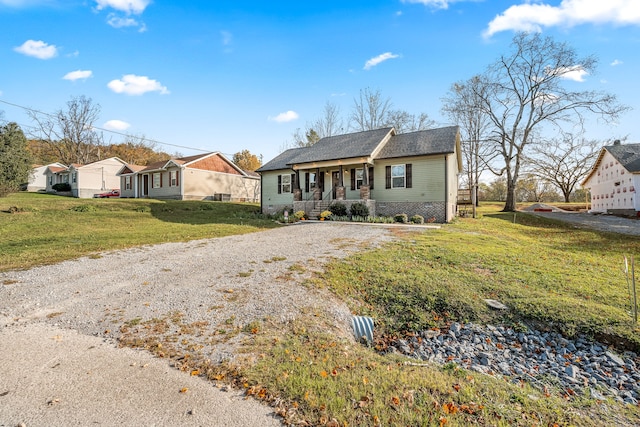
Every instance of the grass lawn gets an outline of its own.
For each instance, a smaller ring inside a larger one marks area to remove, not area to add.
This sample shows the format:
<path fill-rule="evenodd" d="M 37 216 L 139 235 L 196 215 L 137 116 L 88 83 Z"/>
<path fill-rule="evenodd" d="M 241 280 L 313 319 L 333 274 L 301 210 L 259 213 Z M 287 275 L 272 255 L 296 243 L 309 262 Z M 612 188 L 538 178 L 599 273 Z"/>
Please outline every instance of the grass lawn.
<path fill-rule="evenodd" d="M 327 286 L 348 303 L 355 314 L 374 316 L 379 347 L 385 345 L 384 336 L 400 336 L 426 328 L 439 328 L 453 321 L 555 328 L 570 336 L 584 334 L 594 338 L 605 339 L 619 351 L 626 347 L 640 349 L 640 328 L 632 322 L 627 284 L 623 270 L 623 257 L 640 253 L 640 238 L 576 229 L 566 224 L 521 213 L 500 213 L 498 204 L 483 206 L 480 219 L 460 219 L 439 229 L 420 232 L 399 232 L 401 240 L 374 251 L 362 253 L 329 265 L 325 273 L 314 282 L 315 286 Z M 301 418 L 320 425 L 333 419 L 340 425 L 376 426 L 399 425 L 457 425 L 588 426 L 640 424 L 640 409 L 611 402 L 603 404 L 587 396 L 569 395 L 566 390 L 541 390 L 464 370 L 452 365 L 425 367 L 406 364 L 406 360 L 390 356 L 383 357 L 364 347 L 337 342 L 334 338 L 299 325 L 284 335 L 271 336 L 260 345 L 265 356 L 247 372 L 249 389 L 283 406 L 282 412 L 294 422 Z M 483 303 L 485 298 L 497 299 L 511 308 L 506 315 L 492 311 Z"/>
<path fill-rule="evenodd" d="M 610 341 L 619 352 L 624 346 L 640 349 L 640 329 L 632 322 L 627 284 L 623 270 L 623 255 L 639 257 L 640 238 L 578 229 L 565 224 L 523 213 L 501 213 L 499 205 L 484 205 L 479 219 L 463 218 L 441 228 L 418 232 L 395 229 L 400 240 L 332 263 L 307 286 L 328 287 L 348 304 L 355 314 L 375 317 L 378 346 L 384 346 L 385 337 L 405 335 L 419 329 L 441 327 L 452 321 L 515 325 L 530 324 L 558 329 L 568 335 L 582 334 Z M 282 327 L 265 320 L 248 334 L 246 362 L 233 366 L 214 366 L 204 358 L 194 358 L 182 367 L 217 381 L 229 381 L 246 389 L 247 394 L 272 404 L 288 423 L 299 425 L 353 426 L 565 426 L 640 425 L 640 409 L 554 389 L 540 390 L 524 382 L 515 385 L 506 380 L 467 371 L 448 363 L 444 366 L 412 363 L 398 356 L 383 356 L 371 348 L 338 339 L 327 333 L 323 323 L 333 319 L 310 315 Z M 259 218 L 257 206 L 243 204 L 114 199 L 79 200 L 45 195 L 17 194 L 0 200 L 0 270 L 22 268 L 130 246 L 212 237 L 249 232 L 275 226 L 273 222 Z M 498 299 L 511 308 L 505 315 L 492 311 L 482 302 L 486 298 Z"/>
<path fill-rule="evenodd" d="M 99 252 L 149 244 L 192 240 L 253 232 L 263 229 L 276 227 L 275 223 L 258 215 L 259 207 L 254 204 L 245 204 L 192 201 L 163 201 L 148 199 L 81 199 L 34 193 L 17 193 L 0 199 L 0 271 L 25 268 L 37 265 L 53 263 Z"/>

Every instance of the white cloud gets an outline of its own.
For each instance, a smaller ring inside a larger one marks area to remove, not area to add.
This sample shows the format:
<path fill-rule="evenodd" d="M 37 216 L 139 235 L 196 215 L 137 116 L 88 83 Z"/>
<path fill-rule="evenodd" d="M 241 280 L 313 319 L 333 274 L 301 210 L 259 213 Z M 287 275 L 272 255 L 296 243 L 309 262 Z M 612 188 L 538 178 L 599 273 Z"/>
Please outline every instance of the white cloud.
<path fill-rule="evenodd" d="M 364 68 L 366 70 L 368 70 L 377 65 L 381 63 L 390 59 L 398 58 L 400 56 L 396 54 L 392 54 L 391 52 L 387 52 L 370 59 L 365 63 Z"/>
<path fill-rule="evenodd" d="M 109 120 L 102 126 L 106 129 L 116 131 L 122 131 L 126 130 L 132 126 L 128 123 L 120 120 Z"/>
<path fill-rule="evenodd" d="M 129 17 L 121 17 L 114 14 L 109 14 L 107 21 L 108 24 L 114 28 L 133 27 L 139 26 L 141 24 L 137 20 Z"/>
<path fill-rule="evenodd" d="M 150 0 L 96 0 L 96 9 L 101 10 L 110 8 L 122 12 L 126 13 L 127 15 L 134 14 L 142 14 L 146 8 L 151 2 Z"/>
<path fill-rule="evenodd" d="M 609 65 L 614 66 L 622 65 L 623 63 L 623 61 L 621 61 L 617 59 L 616 59 Z"/>
<path fill-rule="evenodd" d="M 578 82 L 583 82 L 585 81 L 584 77 L 588 75 L 588 72 L 584 70 L 582 66 L 576 64 L 576 66 L 560 68 L 557 71 L 561 78 Z"/>
<path fill-rule="evenodd" d="M 489 37 L 498 32 L 511 30 L 518 31 L 541 31 L 543 27 L 561 26 L 570 27 L 582 24 L 604 24 L 608 23 L 616 25 L 640 25 L 640 2 L 633 0 L 562 0 L 558 6 L 554 6 L 540 2 L 536 3 L 529 2 L 518 5 L 513 5 L 492 20 L 485 31 L 484 36 Z"/>
<path fill-rule="evenodd" d="M 116 79 L 109 82 L 107 86 L 113 91 L 117 93 L 122 93 L 128 95 L 141 95 L 148 92 L 158 92 L 161 94 L 168 94 L 170 93 L 167 88 L 154 79 L 150 79 L 146 76 L 139 76 L 132 74 L 127 74 L 122 77 L 122 79 Z"/>
<path fill-rule="evenodd" d="M 63 79 L 72 81 L 81 80 L 85 80 L 93 76 L 92 71 L 88 70 L 77 70 L 67 73 L 63 78 Z"/>
<path fill-rule="evenodd" d="M 457 0 L 402 0 L 404 4 L 405 3 L 414 3 L 423 4 L 426 6 L 432 7 L 438 9 L 447 9 L 450 3 L 453 3 Z"/>
<path fill-rule="evenodd" d="M 293 121 L 299 118 L 299 114 L 294 111 L 290 110 L 289 111 L 282 113 L 281 113 L 274 117 L 271 117 L 267 118 L 271 121 L 274 121 L 280 123 L 284 123 Z"/>
<path fill-rule="evenodd" d="M 15 51 L 23 54 L 29 56 L 44 60 L 53 58 L 53 57 L 57 56 L 58 52 L 56 45 L 50 45 L 42 41 L 28 40 L 20 46 L 14 48 Z"/>

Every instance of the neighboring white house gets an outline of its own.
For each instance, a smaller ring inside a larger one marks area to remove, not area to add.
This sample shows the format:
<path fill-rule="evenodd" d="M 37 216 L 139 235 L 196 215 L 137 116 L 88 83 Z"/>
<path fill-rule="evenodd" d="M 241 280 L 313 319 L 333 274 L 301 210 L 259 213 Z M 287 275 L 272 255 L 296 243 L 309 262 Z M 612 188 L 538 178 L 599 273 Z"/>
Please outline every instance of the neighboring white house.
<path fill-rule="evenodd" d="M 80 198 L 91 198 L 97 193 L 120 188 L 120 177 L 116 174 L 127 163 L 116 157 L 106 159 L 84 165 L 73 164 L 68 167 L 62 168 L 55 166 L 48 167 L 46 171 L 47 179 L 46 191 L 53 191 L 53 185 L 60 183 L 66 183 L 70 184 L 72 196 Z"/>
<path fill-rule="evenodd" d="M 590 173 L 582 182 L 582 186 L 590 190 L 591 196 L 591 207 L 590 212 L 599 213 L 622 214 L 638 215 L 640 211 L 640 200 L 637 196 L 637 192 L 640 187 L 640 144 L 621 144 L 617 140 L 614 145 L 603 147 Z"/>
<path fill-rule="evenodd" d="M 47 187 L 47 177 L 46 172 L 49 167 L 57 167 L 62 169 L 66 169 L 65 165 L 56 162 L 44 166 L 38 165 L 34 166 L 34 167 L 28 181 L 27 190 L 30 192 L 45 191 Z"/>

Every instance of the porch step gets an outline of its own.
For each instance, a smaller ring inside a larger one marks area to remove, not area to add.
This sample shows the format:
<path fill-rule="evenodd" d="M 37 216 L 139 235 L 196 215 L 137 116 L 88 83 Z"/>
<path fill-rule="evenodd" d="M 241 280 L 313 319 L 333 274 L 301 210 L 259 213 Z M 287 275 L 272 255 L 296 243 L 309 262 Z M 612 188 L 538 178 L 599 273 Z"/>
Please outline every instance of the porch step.
<path fill-rule="evenodd" d="M 323 211 L 327 210 L 330 204 L 329 202 L 318 202 L 315 208 L 308 212 L 307 214 L 310 220 L 311 219 L 319 219 L 320 215 Z"/>

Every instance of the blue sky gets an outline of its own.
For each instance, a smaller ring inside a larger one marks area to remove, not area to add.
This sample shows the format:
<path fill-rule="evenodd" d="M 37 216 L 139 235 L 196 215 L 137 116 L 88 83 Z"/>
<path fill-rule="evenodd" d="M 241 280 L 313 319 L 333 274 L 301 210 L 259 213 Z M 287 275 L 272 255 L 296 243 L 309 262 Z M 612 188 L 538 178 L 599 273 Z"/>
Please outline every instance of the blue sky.
<path fill-rule="evenodd" d="M 452 84 L 481 72 L 502 53 L 507 53 L 515 30 L 540 31 L 574 47 L 580 56 L 594 54 L 599 60 L 597 75 L 578 75 L 565 83 L 579 89 L 604 90 L 617 95 L 620 101 L 634 108 L 613 127 L 589 122 L 587 137 L 601 139 L 628 137 L 629 142 L 640 142 L 637 114 L 640 110 L 640 0 L 359 0 L 283 1 L 215 0 L 170 1 L 132 0 L 0 0 L 0 109 L 7 121 L 16 121 L 27 130 L 32 123 L 21 106 L 50 113 L 63 108 L 72 97 L 87 96 L 102 108 L 98 126 L 167 143 L 158 147 L 170 153 L 195 154 L 200 150 L 217 151 L 230 155 L 245 148 L 269 161 L 292 139 L 292 132 L 321 117 L 327 101 L 336 104 L 345 118 L 349 114 L 361 89 L 370 88 L 391 99 L 394 107 L 414 114 L 425 113 L 442 125 L 450 124 L 441 114 L 441 100 Z M 106 132 L 105 139 L 121 143 L 122 135 Z"/>

